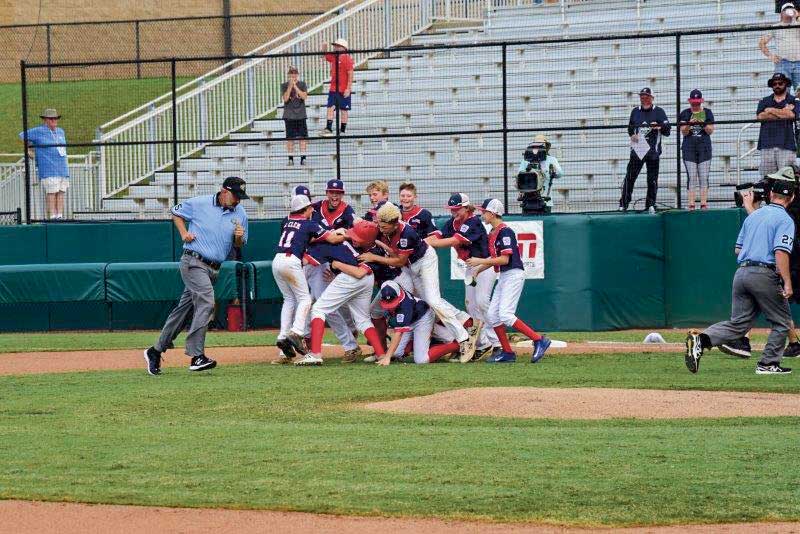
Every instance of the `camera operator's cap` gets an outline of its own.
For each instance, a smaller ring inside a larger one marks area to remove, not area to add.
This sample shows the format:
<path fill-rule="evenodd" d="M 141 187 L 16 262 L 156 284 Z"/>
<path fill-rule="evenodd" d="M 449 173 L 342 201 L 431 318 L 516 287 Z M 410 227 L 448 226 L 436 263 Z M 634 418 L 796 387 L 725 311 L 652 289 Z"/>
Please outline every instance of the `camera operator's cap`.
<path fill-rule="evenodd" d="M 702 93 L 699 89 L 693 89 L 690 93 L 688 100 L 689 103 L 703 103 L 704 99 Z"/>
<path fill-rule="evenodd" d="M 405 297 L 405 293 L 401 287 L 394 281 L 387 281 L 382 284 L 380 291 L 380 305 L 383 310 L 392 310 L 396 308 Z"/>
<path fill-rule="evenodd" d="M 767 175 L 767 178 L 774 180 L 770 186 L 770 190 L 775 193 L 787 196 L 792 195 L 796 190 L 797 178 L 793 168 L 790 166 L 782 168 L 775 173 Z"/>
<path fill-rule="evenodd" d="M 639 93 L 640 96 L 644 95 L 652 97 L 654 96 L 652 91 L 649 87 L 645 87 L 641 89 Z"/>
<path fill-rule="evenodd" d="M 225 178 L 222 188 L 229 191 L 240 200 L 248 199 L 250 198 L 246 193 L 245 188 L 246 182 L 239 177 L 232 176 Z"/>
<path fill-rule="evenodd" d="M 344 193 L 345 191 L 343 181 L 336 179 L 332 179 L 327 182 L 326 192 L 327 191 L 341 192 Z"/>
<path fill-rule="evenodd" d="M 44 110 L 40 116 L 40 118 L 60 119 L 61 115 L 53 108 L 46 108 L 48 109 L 44 109 Z"/>
<path fill-rule="evenodd" d="M 342 38 L 338 38 L 332 43 L 335 45 L 340 46 L 346 49 L 349 49 L 348 41 L 346 39 Z"/>
<path fill-rule="evenodd" d="M 308 197 L 310 200 L 311 196 L 310 190 L 307 187 L 303 185 L 299 185 L 294 188 L 293 195 L 304 195 Z"/>
<path fill-rule="evenodd" d="M 772 88 L 776 81 L 783 81 L 787 86 L 790 82 L 789 78 L 785 74 L 781 72 L 775 72 L 769 79 L 767 83 L 768 87 Z"/>
<path fill-rule="evenodd" d="M 504 212 L 504 207 L 501 201 L 497 199 L 491 198 L 490 199 L 486 199 L 478 209 L 483 212 L 490 212 L 497 215 L 502 215 Z"/>
<path fill-rule="evenodd" d="M 469 206 L 470 202 L 469 198 L 466 194 L 460 193 L 455 193 L 449 198 L 447 208 L 452 210 L 456 210 L 462 207 Z"/>
<path fill-rule="evenodd" d="M 298 212 L 306 208 L 311 205 L 310 199 L 305 195 L 296 195 L 291 198 L 290 207 L 290 212 L 293 213 Z"/>

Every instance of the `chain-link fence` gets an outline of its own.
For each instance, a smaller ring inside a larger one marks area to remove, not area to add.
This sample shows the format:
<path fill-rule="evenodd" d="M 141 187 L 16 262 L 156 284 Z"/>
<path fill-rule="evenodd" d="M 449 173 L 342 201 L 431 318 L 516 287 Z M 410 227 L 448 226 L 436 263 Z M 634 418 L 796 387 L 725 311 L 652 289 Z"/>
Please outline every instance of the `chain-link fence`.
<path fill-rule="evenodd" d="M 57 108 L 66 140 L 39 141 L 42 148 L 64 147 L 80 160 L 73 163 L 63 216 L 73 219 L 145 219 L 169 217 L 169 206 L 189 197 L 218 191 L 224 177 L 236 174 L 247 180 L 250 199 L 243 204 L 254 218 L 283 217 L 294 185 L 305 184 L 319 197 L 332 177 L 344 180 L 349 200 L 360 213 L 370 207 L 365 185 L 376 179 L 387 180 L 394 200 L 400 183 L 414 181 L 421 205 L 442 214 L 449 194 L 465 192 L 477 203 L 490 196 L 502 199 L 509 213 L 521 213 L 525 204 L 538 194 L 551 212 L 590 212 L 646 208 L 731 207 L 734 184 L 758 179 L 758 101 L 772 92 L 766 83 L 777 67 L 759 51 L 759 41 L 767 31 L 785 31 L 764 25 L 731 29 L 521 41 L 415 45 L 390 48 L 356 48 L 348 54 L 355 66 L 352 77 L 335 69 L 348 64 L 343 52 L 325 56 L 316 50 L 334 35 L 285 53 L 241 57 L 220 67 L 223 57 L 22 65 L 25 128 L 35 127 L 44 108 Z M 22 186 L 21 208 L 30 221 L 52 217 L 39 165 L 29 159 L 17 162 L 15 178 Z M 348 111 L 327 105 L 344 95 L 329 97 L 331 78 L 345 79 L 352 106 Z M 305 131 L 282 120 L 304 92 Z M 666 120 L 638 108 L 649 103 L 641 89 L 648 88 Z M 705 101 L 693 113 L 687 100 L 694 88 L 700 90 Z M 529 148 L 538 134 L 546 136 L 550 155 Z M 687 171 L 700 173 L 691 199 L 687 198 Z M 298 66 L 301 84 L 287 88 L 289 66 Z M 637 181 L 624 180 L 631 170 L 642 172 Z M 708 161 L 707 180 L 696 164 Z M 109 68 L 126 76 L 106 76 Z M 779 122 L 792 132 L 792 120 Z M 0 209 L 15 199 L 9 194 Z M 196 72 L 212 72 L 200 80 Z"/>

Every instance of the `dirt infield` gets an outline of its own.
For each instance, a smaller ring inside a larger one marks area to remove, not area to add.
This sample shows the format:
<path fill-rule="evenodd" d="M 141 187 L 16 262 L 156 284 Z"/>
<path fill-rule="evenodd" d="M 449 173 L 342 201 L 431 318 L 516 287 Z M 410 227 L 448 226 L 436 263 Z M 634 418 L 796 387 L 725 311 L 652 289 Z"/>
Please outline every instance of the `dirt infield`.
<path fill-rule="evenodd" d="M 397 413 L 409 413 L 503 417 L 564 419 L 597 419 L 620 418 L 656 419 L 760 416 L 768 412 L 771 416 L 800 416 L 800 395 L 714 391 L 683 391 L 593 388 L 550 388 L 494 387 L 451 390 L 425 396 L 367 404 L 367 409 Z"/>
<path fill-rule="evenodd" d="M 12 375 L 54 373 L 145 368 L 141 349 L 127 349 L 123 350 L 13 353 L 0 354 L 0 375 Z M 551 348 L 552 354 L 568 354 L 573 355 L 619 353 L 678 353 L 683 351 L 683 344 L 664 344 L 658 345 L 634 343 L 571 343 L 565 348 Z M 273 346 L 260 346 L 256 347 L 225 347 L 209 348 L 209 356 L 217 360 L 221 365 L 247 363 L 265 363 L 274 360 L 278 354 L 278 349 Z M 167 352 L 163 363 L 163 367 L 188 367 L 188 358 L 183 354 L 181 348 Z M 344 351 L 339 345 L 323 347 L 324 356 L 330 358 L 340 358 Z M 369 347 L 363 347 L 365 351 L 370 352 Z"/>
<path fill-rule="evenodd" d="M 800 523 L 761 523 L 634 528 L 624 529 L 579 529 L 531 524 L 508 524 L 400 518 L 354 517 L 288 512 L 169 508 L 18 501 L 0 501 L 0 533 L 81 534 L 88 532 L 112 532 L 141 533 L 162 532 L 240 534 L 278 532 L 290 534 L 312 532 L 319 534 L 326 533 L 370 534 L 377 532 L 396 532 L 401 530 L 407 534 L 518 533 L 554 534 L 559 533 L 615 532 L 664 534 L 725 532 L 735 534 L 800 533 Z"/>

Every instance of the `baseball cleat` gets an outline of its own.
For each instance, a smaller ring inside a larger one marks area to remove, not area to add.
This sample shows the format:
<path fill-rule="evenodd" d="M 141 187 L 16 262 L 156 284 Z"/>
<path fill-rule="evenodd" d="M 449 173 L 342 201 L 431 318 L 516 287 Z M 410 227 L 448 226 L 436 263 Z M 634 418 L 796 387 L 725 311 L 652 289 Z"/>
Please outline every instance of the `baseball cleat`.
<path fill-rule="evenodd" d="M 296 355 L 293 345 L 285 338 L 276 340 L 276 346 L 281 350 L 283 358 L 293 359 Z"/>
<path fill-rule="evenodd" d="M 316 355 L 312 353 L 307 353 L 303 358 L 299 360 L 294 362 L 294 365 L 301 366 L 318 366 L 323 364 L 323 360 L 320 355 Z"/>
<path fill-rule="evenodd" d="M 545 353 L 551 344 L 551 340 L 545 336 L 543 336 L 538 340 L 532 343 L 534 349 L 531 358 L 531 363 L 538 363 L 543 357 Z"/>
<path fill-rule="evenodd" d="M 469 336 L 467 340 L 460 343 L 460 354 L 459 359 L 460 363 L 466 363 L 472 360 L 476 350 L 477 338 L 479 337 L 482 327 L 482 321 L 475 319 L 473 321 L 473 326 L 466 329 Z"/>
<path fill-rule="evenodd" d="M 686 366 L 690 372 L 697 373 L 699 369 L 699 361 L 703 354 L 703 350 L 698 331 L 696 330 L 690 330 L 687 334 L 686 342 L 685 361 Z"/>
<path fill-rule="evenodd" d="M 796 357 L 800 356 L 800 342 L 793 342 L 788 344 L 785 350 L 784 349 L 783 357 Z"/>
<path fill-rule="evenodd" d="M 154 347 L 150 347 L 143 352 L 144 358 L 147 363 L 147 370 L 150 375 L 158 375 L 162 373 L 160 368 L 161 364 L 162 354 L 155 350 Z"/>
<path fill-rule="evenodd" d="M 293 359 L 293 357 L 289 357 L 284 354 L 280 354 L 277 359 L 273 360 L 271 363 L 273 365 L 284 365 L 292 363 Z"/>
<path fill-rule="evenodd" d="M 473 357 L 470 361 L 474 362 L 477 361 L 483 360 L 493 355 L 497 351 L 502 350 L 491 346 L 476 349 L 475 353 Z"/>
<path fill-rule="evenodd" d="M 378 359 L 376 354 L 374 353 L 372 353 L 368 355 L 363 359 L 364 364 L 365 363 L 375 363 Z"/>
<path fill-rule="evenodd" d="M 731 342 L 722 344 L 719 346 L 719 350 L 724 353 L 732 356 L 736 356 L 741 358 L 746 359 L 751 357 L 751 347 L 748 338 L 744 337 Z"/>
<path fill-rule="evenodd" d="M 201 371 L 213 369 L 218 363 L 214 360 L 209 358 L 204 355 L 200 355 L 192 358 L 189 368 L 190 371 Z"/>
<path fill-rule="evenodd" d="M 495 355 L 490 356 L 486 361 L 486 363 L 512 363 L 516 362 L 516 354 L 513 352 L 509 352 L 501 351 Z"/>
<path fill-rule="evenodd" d="M 755 373 L 760 375 L 775 374 L 791 374 L 791 369 L 782 367 L 778 364 L 764 364 L 760 362 L 756 365 Z"/>
<path fill-rule="evenodd" d="M 363 355 L 361 348 L 359 347 L 345 352 L 342 358 L 342 363 L 353 363 L 357 361 L 357 359 Z"/>
<path fill-rule="evenodd" d="M 293 332 L 291 332 L 287 335 L 287 339 L 297 353 L 301 355 L 306 355 L 309 351 L 304 337 Z"/>

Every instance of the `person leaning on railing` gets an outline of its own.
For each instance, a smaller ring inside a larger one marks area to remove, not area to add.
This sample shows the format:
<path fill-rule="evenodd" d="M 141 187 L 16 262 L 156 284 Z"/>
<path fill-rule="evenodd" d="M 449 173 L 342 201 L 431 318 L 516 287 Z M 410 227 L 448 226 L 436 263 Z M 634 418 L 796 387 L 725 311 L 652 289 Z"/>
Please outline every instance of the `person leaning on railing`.
<path fill-rule="evenodd" d="M 49 108 L 44 110 L 40 116 L 43 120 L 43 124 L 27 130 L 27 144 L 25 148 L 27 155 L 35 160 L 40 182 L 46 196 L 46 217 L 51 220 L 64 219 L 65 194 L 69 186 L 69 172 L 66 146 L 48 146 L 46 145 L 67 144 L 64 130 L 56 125 L 61 117 L 55 109 Z M 25 142 L 25 132 L 21 132 L 18 137 Z"/>
<path fill-rule="evenodd" d="M 775 71 L 785 74 L 791 81 L 792 86 L 796 89 L 800 83 L 800 24 L 797 19 L 799 14 L 793 2 L 786 2 L 781 6 L 780 21 L 775 25 L 778 29 L 764 34 L 759 41 L 759 47 L 762 53 L 775 64 Z M 769 50 L 768 43 L 775 40 L 775 53 Z M 780 29 L 792 26 L 792 29 Z"/>
<path fill-rule="evenodd" d="M 797 147 L 794 132 L 794 122 L 796 118 L 796 99 L 788 90 L 789 78 L 782 73 L 778 72 L 771 76 L 766 85 L 772 89 L 772 94 L 761 99 L 757 108 L 757 119 L 761 121 L 757 148 L 760 152 L 760 162 L 759 169 L 761 177 L 777 172 L 781 168 L 795 163 Z"/>
<path fill-rule="evenodd" d="M 281 84 L 282 99 L 284 103 L 283 116 L 286 130 L 288 161 L 289 166 L 294 165 L 294 149 L 295 139 L 300 143 L 300 165 L 305 165 L 307 154 L 307 142 L 308 136 L 306 102 L 308 90 L 306 83 L 299 79 L 299 71 L 294 65 L 288 69 L 288 80 Z"/>

